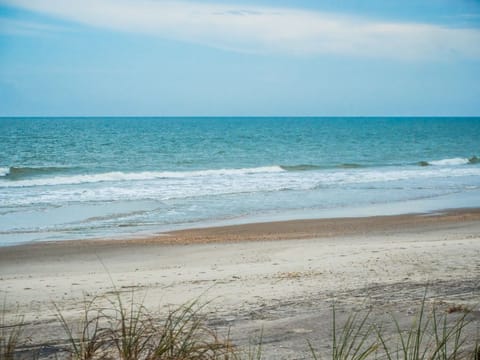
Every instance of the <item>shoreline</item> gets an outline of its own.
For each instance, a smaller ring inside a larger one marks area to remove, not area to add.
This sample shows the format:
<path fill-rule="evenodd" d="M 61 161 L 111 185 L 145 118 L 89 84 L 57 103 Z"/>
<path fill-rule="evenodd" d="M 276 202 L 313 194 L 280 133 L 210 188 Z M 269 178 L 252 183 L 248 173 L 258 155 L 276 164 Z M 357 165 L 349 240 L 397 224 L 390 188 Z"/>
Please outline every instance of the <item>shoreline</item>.
<path fill-rule="evenodd" d="M 0 217 L 0 248 L 25 244 L 84 240 L 126 240 L 153 237 L 159 234 L 194 229 L 213 228 L 240 225 L 247 226 L 258 223 L 277 223 L 298 220 L 326 220 L 348 218 L 360 218 L 384 216 L 406 215 L 414 213 L 421 214 L 432 214 L 445 211 L 456 211 L 464 209 L 474 209 L 480 206 L 480 188 L 476 185 L 467 191 L 430 197 L 422 197 L 414 199 L 383 202 L 372 198 L 372 203 L 359 204 L 350 199 L 352 203 L 344 206 L 340 205 L 331 207 L 317 194 L 313 194 L 313 199 L 306 200 L 291 198 L 291 193 L 288 201 L 299 202 L 293 209 L 279 208 L 256 212 L 254 204 L 246 212 L 233 210 L 229 216 L 224 212 L 200 207 L 193 212 L 198 212 L 195 219 L 184 218 L 174 219 L 168 213 L 161 213 L 158 201 L 101 201 L 93 203 L 74 203 L 64 206 L 34 210 L 27 207 L 25 211 L 15 212 L 6 211 Z M 202 206 L 217 208 L 219 204 L 214 202 L 207 204 L 199 200 Z M 402 196 L 403 190 L 394 189 L 395 197 Z M 340 196 L 343 200 L 348 199 L 350 195 L 340 193 L 334 196 Z M 151 211 L 155 214 L 151 220 L 145 221 Z M 330 198 L 336 191 L 329 191 L 326 196 Z M 308 194 L 297 195 L 309 199 Z M 311 203 L 307 207 L 302 207 L 304 203 Z M 179 213 L 183 213 L 184 209 L 180 206 Z M 241 203 L 241 198 L 235 198 Z"/>
<path fill-rule="evenodd" d="M 42 241 L 2 246 L 0 248 L 0 262 L 8 260 L 8 256 L 32 250 L 46 250 L 59 251 L 63 248 L 73 251 L 102 249 L 106 246 L 110 248 L 143 245 L 188 245 L 195 244 L 256 241 L 294 240 L 358 235 L 363 236 L 381 233 L 421 230 L 432 225 L 441 226 L 472 221 L 480 221 L 480 207 L 474 208 L 463 208 L 447 209 L 431 212 L 423 212 L 406 214 L 357 217 L 343 217 L 255 222 L 240 224 L 193 228 L 161 232 L 152 235 L 114 238 L 96 238 L 50 241 Z"/>

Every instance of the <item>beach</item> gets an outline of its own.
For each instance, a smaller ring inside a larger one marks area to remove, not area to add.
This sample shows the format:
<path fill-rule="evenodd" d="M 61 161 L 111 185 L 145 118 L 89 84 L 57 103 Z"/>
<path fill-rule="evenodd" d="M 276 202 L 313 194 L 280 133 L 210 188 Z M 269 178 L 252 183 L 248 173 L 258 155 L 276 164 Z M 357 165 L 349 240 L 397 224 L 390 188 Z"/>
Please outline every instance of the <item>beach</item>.
<path fill-rule="evenodd" d="M 474 1 L 234 1 L 173 0 L 163 1 L 0 0 L 0 360 L 458 360 L 480 360 L 480 0 Z"/>
<path fill-rule="evenodd" d="M 176 231 L 143 238 L 52 242 L 27 244 L 0 248 L 0 288 L 5 299 L 7 319 L 24 313 L 31 344 L 58 343 L 61 329 L 56 317 L 56 306 L 68 320 L 78 318 L 85 300 L 118 292 L 127 298 L 133 294 L 160 317 L 168 310 L 194 300 L 206 304 L 202 309 L 211 325 L 221 333 L 229 332 L 234 344 L 245 345 L 262 334 L 265 358 L 295 359 L 308 352 L 307 340 L 319 345 L 331 326 L 332 303 L 336 303 L 341 315 L 353 310 L 371 309 L 378 320 L 392 314 L 405 324 L 412 319 L 424 296 L 429 305 L 436 304 L 442 312 L 453 306 L 473 310 L 474 322 L 478 328 L 480 288 L 480 209 L 459 209 L 433 213 L 374 217 L 307 220 L 250 224 Z M 318 346 L 326 351 L 326 345 Z"/>

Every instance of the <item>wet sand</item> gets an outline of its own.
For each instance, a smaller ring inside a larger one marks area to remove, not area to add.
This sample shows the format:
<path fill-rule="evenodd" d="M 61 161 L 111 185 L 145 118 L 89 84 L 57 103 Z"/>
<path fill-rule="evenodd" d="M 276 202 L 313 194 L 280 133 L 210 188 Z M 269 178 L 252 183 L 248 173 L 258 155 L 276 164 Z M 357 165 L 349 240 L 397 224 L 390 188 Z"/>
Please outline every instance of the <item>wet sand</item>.
<path fill-rule="evenodd" d="M 161 315 L 164 310 L 194 299 L 209 303 L 204 309 L 211 323 L 221 332 L 230 329 L 233 340 L 244 345 L 263 328 L 264 350 L 268 358 L 298 359 L 307 350 L 306 338 L 315 343 L 327 333 L 330 325 L 332 300 L 336 301 L 341 312 L 353 309 L 374 309 L 375 316 L 382 317 L 391 312 L 403 322 L 408 322 L 427 290 L 427 300 L 445 308 L 456 304 L 472 308 L 477 317 L 480 297 L 480 209 L 464 209 L 432 214 L 274 222 L 177 231 L 140 239 L 70 241 L 32 244 L 0 248 L 0 296 L 5 297 L 7 318 L 17 312 L 25 314 L 34 343 L 59 337 L 59 326 L 55 319 L 54 303 L 71 319 L 77 318 L 84 299 L 105 295 L 117 290 L 131 297 L 132 290 L 143 299 L 146 306 Z"/>

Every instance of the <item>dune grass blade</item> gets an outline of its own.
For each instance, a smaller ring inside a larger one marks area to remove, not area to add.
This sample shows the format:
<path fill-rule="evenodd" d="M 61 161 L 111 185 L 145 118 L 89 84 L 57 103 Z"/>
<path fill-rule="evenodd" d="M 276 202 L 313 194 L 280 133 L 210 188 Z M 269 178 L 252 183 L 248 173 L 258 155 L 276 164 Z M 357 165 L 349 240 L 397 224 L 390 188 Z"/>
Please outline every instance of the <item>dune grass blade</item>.
<path fill-rule="evenodd" d="M 182 360 L 234 359 L 235 350 L 228 339 L 224 340 L 217 335 L 215 331 L 206 325 L 205 318 L 198 313 L 203 308 L 195 302 L 190 303 L 168 313 L 166 319 L 159 323 L 141 302 L 136 302 L 134 292 L 126 302 L 117 290 L 112 298 L 102 298 L 84 302 L 84 309 L 80 321 L 74 322 L 75 326 L 70 325 L 65 316 L 55 304 L 58 319 L 67 336 L 69 345 L 68 349 L 73 359 L 80 360 L 107 359 L 136 360 Z M 101 307 L 99 300 L 106 301 L 108 307 Z"/>
<path fill-rule="evenodd" d="M 263 327 L 258 340 L 253 344 L 250 342 L 247 355 L 247 359 L 250 360 L 261 360 L 263 355 L 263 347 L 262 349 L 263 341 Z"/>
<path fill-rule="evenodd" d="M 248 348 L 238 348 L 230 343 L 228 335 L 225 344 L 227 345 L 224 350 L 218 353 L 216 357 L 211 359 L 226 360 L 261 360 L 263 357 L 263 328 L 259 337 L 250 340 Z"/>
<path fill-rule="evenodd" d="M 434 349 L 430 358 L 434 359 L 445 360 L 457 359 L 464 356 L 461 352 L 461 350 L 466 341 L 466 337 L 463 335 L 463 331 L 469 322 L 466 318 L 469 312 L 466 312 L 450 326 L 447 324 L 447 315 L 443 315 L 443 319 L 438 319 L 435 308 L 433 310 L 433 332 L 435 340 Z"/>
<path fill-rule="evenodd" d="M 124 360 L 136 360 L 141 358 L 144 353 L 148 351 L 149 342 L 155 331 L 153 322 L 142 302 L 136 304 L 133 291 L 128 305 L 124 305 L 121 297 L 120 292 L 116 291 L 114 300 L 110 300 L 111 305 L 115 314 L 107 316 L 110 323 L 110 337 L 111 341 L 115 346 L 118 352 L 118 358 Z"/>
<path fill-rule="evenodd" d="M 392 345 L 392 341 L 385 338 L 380 329 L 377 329 L 377 335 L 388 360 L 398 359 L 411 360 L 452 360 L 459 359 L 464 357 L 460 350 L 465 343 L 466 339 L 463 335 L 463 331 L 468 322 L 465 313 L 452 324 L 448 323 L 447 315 L 443 315 L 440 319 L 435 308 L 432 309 L 432 315 L 426 318 L 425 309 L 425 299 L 424 297 L 418 313 L 415 317 L 410 328 L 405 330 L 402 329 L 397 319 L 392 317 L 395 327 L 396 342 Z M 391 350 L 394 345 L 395 350 Z"/>
<path fill-rule="evenodd" d="M 332 343 L 331 360 L 362 360 L 367 358 L 378 349 L 378 344 L 372 338 L 373 333 L 372 326 L 367 324 L 370 315 L 370 311 L 359 317 L 361 313 L 354 313 L 348 317 L 344 324 L 339 329 L 336 317 L 336 309 L 334 304 L 332 311 Z M 310 342 L 308 342 L 310 352 L 315 360 L 317 360 L 318 356 Z"/>
<path fill-rule="evenodd" d="M 24 321 L 24 317 L 17 312 L 12 321 L 7 322 L 6 317 L 7 311 L 6 298 L 4 298 L 3 304 L 0 310 L 0 360 L 13 360 L 18 347 L 20 343 L 20 341 L 25 325 Z"/>
<path fill-rule="evenodd" d="M 480 345 L 478 339 L 477 341 L 471 357 L 472 359 L 473 360 L 480 360 Z"/>
<path fill-rule="evenodd" d="M 166 319 L 157 331 L 157 336 L 152 338 L 154 343 L 153 350 L 151 354 L 151 359 L 216 359 L 222 357 L 226 359 L 233 354 L 233 348 L 228 340 L 221 340 L 214 331 L 205 325 L 205 319 L 199 313 L 201 306 L 197 306 L 196 301 L 183 306 L 176 310 L 169 313 Z"/>
<path fill-rule="evenodd" d="M 23 316 L 17 316 L 13 324 L 8 324 L 5 320 L 5 310 L 2 310 L 2 314 L 0 320 L 0 360 L 13 360 L 18 346 L 19 346 L 20 340 L 24 327 Z"/>
<path fill-rule="evenodd" d="M 59 321 L 67 336 L 67 339 L 70 346 L 68 350 L 71 354 L 71 357 L 76 360 L 80 360 L 101 359 L 106 357 L 106 347 L 105 337 L 107 329 L 101 326 L 101 322 L 106 318 L 101 311 L 96 305 L 96 299 L 88 301 L 85 299 L 82 317 L 78 326 L 78 331 L 76 331 L 69 324 L 62 312 L 56 304 L 54 304 Z"/>

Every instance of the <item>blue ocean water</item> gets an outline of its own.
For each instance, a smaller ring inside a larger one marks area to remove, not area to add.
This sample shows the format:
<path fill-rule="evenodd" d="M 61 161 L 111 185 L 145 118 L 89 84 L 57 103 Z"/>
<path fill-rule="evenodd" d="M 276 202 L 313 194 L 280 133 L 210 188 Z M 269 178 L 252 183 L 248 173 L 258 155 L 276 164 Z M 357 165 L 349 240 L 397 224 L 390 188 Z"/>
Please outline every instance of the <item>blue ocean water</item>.
<path fill-rule="evenodd" d="M 480 118 L 131 118 L 0 118 L 0 245 L 11 245 L 23 242 L 142 235 L 171 229 L 231 223 L 297 218 L 374 215 L 426 211 L 480 205 Z"/>

